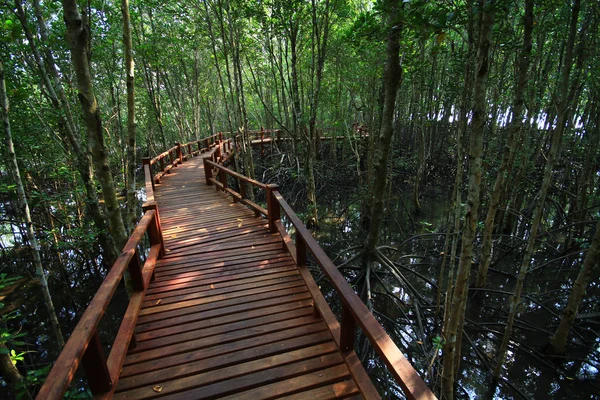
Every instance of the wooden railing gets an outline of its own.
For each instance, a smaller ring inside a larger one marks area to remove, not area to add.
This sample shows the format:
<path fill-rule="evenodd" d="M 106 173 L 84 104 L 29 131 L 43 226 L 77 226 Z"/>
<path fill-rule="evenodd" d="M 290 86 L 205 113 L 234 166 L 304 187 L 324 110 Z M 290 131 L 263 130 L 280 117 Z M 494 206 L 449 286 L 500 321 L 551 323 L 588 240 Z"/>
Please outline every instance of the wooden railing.
<path fill-rule="evenodd" d="M 93 394 L 101 398 L 110 398 L 114 390 L 128 348 L 135 346 L 134 329 L 148 284 L 153 277 L 156 261 L 164 256 L 164 248 L 158 212 L 155 204 L 146 203 L 144 207 L 144 214 L 122 251 L 87 308 L 53 366 L 37 397 L 38 400 L 61 399 L 68 388 L 80 364 L 82 365 L 89 382 L 89 387 Z M 98 332 L 98 326 L 126 270 L 129 271 L 133 290 L 131 294 L 128 306 L 107 358 L 103 352 Z M 142 267 L 138 248 L 142 239 L 147 232 L 150 245 L 150 250 Z"/>
<path fill-rule="evenodd" d="M 67 390 L 80 364 L 82 365 L 95 398 L 112 398 L 128 348 L 135 347 L 134 329 L 149 282 L 153 279 L 156 263 L 165 253 L 158 209 L 154 197 L 154 187 L 163 175 L 179 164 L 183 159 L 204 153 L 203 158 L 206 183 L 230 195 L 235 201 L 239 201 L 267 219 L 270 232 L 280 234 L 286 247 L 296 264 L 314 299 L 315 311 L 322 316 L 344 356 L 362 393 L 368 398 L 378 397 L 363 368 L 352 368 L 361 364 L 353 349 L 357 326 L 362 330 L 409 399 L 434 399 L 435 397 L 378 322 L 359 298 L 279 192 L 277 185 L 263 183 L 240 174 L 224 166 L 229 158 L 234 146 L 232 138 L 224 141 L 221 133 L 207 138 L 184 144 L 179 144 L 152 159 L 143 159 L 147 201 L 143 205 L 144 214 L 124 248 L 77 325 L 55 363 L 37 397 L 38 400 L 60 399 Z M 108 357 L 104 355 L 98 333 L 98 326 L 126 270 L 130 273 L 133 290 L 129 303 Z M 335 317 L 306 266 L 308 252 L 311 254 L 340 297 L 342 306 L 341 325 Z M 267 202 L 267 209 L 247 198 L 247 184 L 265 191 Z M 150 250 L 142 267 L 138 248 L 145 233 L 149 236 Z M 291 237 L 280 218 L 282 210 L 295 230 L 295 242 Z M 239 192 L 228 186 L 228 176 L 238 181 Z M 157 164 L 161 169 L 153 175 L 152 167 Z"/>
<path fill-rule="evenodd" d="M 171 148 L 153 158 L 143 158 L 142 161 L 144 168 L 145 179 L 147 195 L 148 196 L 149 185 L 154 189 L 155 184 L 160 183 L 160 179 L 166 174 L 171 172 L 172 168 L 175 167 L 186 159 L 209 150 L 223 140 L 223 133 L 217 133 L 217 134 L 198 140 L 183 144 L 177 143 Z"/>
<path fill-rule="evenodd" d="M 146 201 L 143 205 L 144 213 L 118 258 L 112 267 L 60 353 L 36 398 L 40 400 L 55 399 L 62 399 L 81 363 L 87 378 L 90 390 L 96 399 L 112 398 L 127 351 L 136 345 L 134 330 L 145 294 L 146 289 L 153 278 L 157 260 L 165 256 L 165 252 L 158 208 L 154 198 L 155 183 L 160 183 L 160 178 L 183 160 L 214 149 L 210 154 L 220 153 L 222 134 L 217 134 L 206 138 L 184 144 L 177 144 L 173 147 L 151 159 L 143 158 L 146 194 Z M 133 291 L 130 295 L 129 303 L 108 357 L 104 355 L 98 332 L 98 326 L 126 271 L 129 271 Z M 147 233 L 150 246 L 150 250 L 142 267 L 139 249 L 143 236 Z"/>
<path fill-rule="evenodd" d="M 222 190 L 231 196 L 233 200 L 241 202 L 268 220 L 269 230 L 273 233 L 279 232 L 283 239 L 284 244 L 294 260 L 314 299 L 315 308 L 328 325 L 345 357 L 349 366 L 356 365 L 359 361 L 354 350 L 354 344 L 357 328 L 361 329 L 406 395 L 410 399 L 435 399 L 434 395 L 372 314 L 350 286 L 342 275 L 280 193 L 277 185 L 264 183 L 251 179 L 221 165 L 216 157 L 205 157 L 204 162 L 205 177 L 207 185 L 215 185 L 217 190 Z M 339 296 L 342 303 L 341 324 L 336 319 L 307 268 L 307 253 L 310 253 Z M 247 199 L 245 193 L 245 185 L 251 185 L 266 192 L 267 210 Z M 295 230 L 295 242 L 281 221 L 281 210 L 285 215 Z M 372 385 L 362 384 L 368 376 L 354 376 L 362 392 L 372 390 Z M 237 181 L 240 192 L 235 191 L 228 185 L 228 176 Z"/>

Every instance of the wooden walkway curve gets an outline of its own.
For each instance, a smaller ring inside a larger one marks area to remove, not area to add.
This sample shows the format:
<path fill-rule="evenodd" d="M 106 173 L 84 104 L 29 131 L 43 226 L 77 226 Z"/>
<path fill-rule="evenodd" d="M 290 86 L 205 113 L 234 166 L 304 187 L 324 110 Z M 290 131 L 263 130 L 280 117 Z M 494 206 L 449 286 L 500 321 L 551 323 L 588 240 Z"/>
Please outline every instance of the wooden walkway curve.
<path fill-rule="evenodd" d="M 147 200 L 142 218 L 61 352 L 37 397 L 41 400 L 62 398 L 81 363 L 95 399 L 309 399 L 377 399 L 379 395 L 354 351 L 355 331 L 360 328 L 408 399 L 435 399 L 433 394 L 346 281 L 281 195 L 276 186 L 255 181 L 224 167 L 235 153 L 235 141 L 220 134 L 171 148 L 152 159 L 144 159 Z M 131 278 L 133 290 L 128 307 L 107 358 L 99 338 L 98 326 L 126 270 Z M 341 320 L 337 320 L 307 268 L 307 253 L 311 254 L 339 297 L 342 305 Z M 267 201 L 266 209 L 250 199 L 249 187 L 264 191 Z M 142 264 L 142 240 L 147 235 L 150 248 Z M 294 231 L 294 240 L 280 219 L 282 211 Z"/>
<path fill-rule="evenodd" d="M 175 399 L 199 399 L 220 397 L 240 399 L 279 398 L 290 395 L 294 398 L 332 398 L 359 395 L 359 391 L 325 323 L 314 311 L 311 295 L 292 258 L 284 249 L 281 236 L 269 232 L 267 222 L 239 203 L 233 203 L 229 196 L 206 185 L 201 157 L 197 157 L 178 166 L 156 186 L 155 197 L 160 210 L 166 256 L 156 264 L 156 279 L 148 287 L 136 327 L 137 347 L 127 354 L 115 394 L 115 399 L 143 399 L 164 396 Z"/>

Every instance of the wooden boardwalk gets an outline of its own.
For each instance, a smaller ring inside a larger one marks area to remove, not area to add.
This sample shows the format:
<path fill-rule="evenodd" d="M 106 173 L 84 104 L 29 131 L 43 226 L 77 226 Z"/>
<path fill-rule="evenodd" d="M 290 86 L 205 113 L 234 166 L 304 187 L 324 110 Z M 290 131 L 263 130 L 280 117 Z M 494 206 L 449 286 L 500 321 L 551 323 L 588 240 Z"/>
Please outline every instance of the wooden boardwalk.
<path fill-rule="evenodd" d="M 267 221 L 239 203 L 232 202 L 231 197 L 206 185 L 201 157 L 196 157 L 172 169 L 156 187 L 155 196 L 159 208 L 166 255 L 156 263 L 155 278 L 147 289 L 135 329 L 136 347 L 127 352 L 114 395 L 116 399 L 143 399 L 147 398 L 190 399 L 220 398 L 245 399 L 289 398 L 296 399 L 363 398 L 352 374 L 327 325 L 315 310 L 311 294 L 294 261 L 283 245 L 280 233 L 269 233 Z M 366 375 L 361 365 L 354 365 L 359 377 Z"/>

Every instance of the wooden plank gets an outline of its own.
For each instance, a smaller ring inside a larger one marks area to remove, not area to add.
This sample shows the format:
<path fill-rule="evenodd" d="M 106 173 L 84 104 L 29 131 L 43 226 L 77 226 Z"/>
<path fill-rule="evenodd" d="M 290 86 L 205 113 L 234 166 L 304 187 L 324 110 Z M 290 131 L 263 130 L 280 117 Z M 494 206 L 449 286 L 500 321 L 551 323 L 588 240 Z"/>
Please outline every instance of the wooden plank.
<path fill-rule="evenodd" d="M 144 308 L 151 307 L 157 303 L 164 304 L 179 302 L 228 293 L 233 293 L 238 291 L 270 286 L 279 284 L 279 283 L 299 281 L 300 276 L 294 267 L 290 267 L 285 271 L 275 273 L 265 276 L 251 277 L 253 278 L 240 279 L 234 276 L 229 281 L 197 287 L 193 286 L 189 288 L 175 291 L 168 291 L 154 295 L 154 299 L 150 299 L 144 303 Z"/>
<path fill-rule="evenodd" d="M 338 353 L 334 353 L 323 356 L 301 361 L 271 369 L 263 370 L 190 390 L 172 395 L 165 396 L 164 399 L 194 399 L 198 400 L 215 397 L 237 399 L 255 399 L 257 392 L 256 390 L 245 395 L 239 392 L 259 385 L 265 387 L 271 383 L 301 374 L 305 374 L 306 380 L 313 380 L 324 375 L 326 381 L 332 378 L 340 379 L 349 374 L 345 365 L 340 365 L 340 357 Z M 281 393 L 285 393 L 285 389 L 272 385 L 268 388 L 279 389 L 277 394 L 269 398 L 275 398 Z"/>
<path fill-rule="evenodd" d="M 138 326 L 143 328 L 149 323 L 154 324 L 151 326 L 159 328 L 160 324 L 159 321 L 166 319 L 172 320 L 173 318 L 196 313 L 205 313 L 209 311 L 235 306 L 253 301 L 258 301 L 281 297 L 287 297 L 292 296 L 295 300 L 303 299 L 310 295 L 305 287 L 299 286 L 297 287 L 285 288 L 272 291 L 266 291 L 259 294 L 251 293 L 241 295 L 233 298 L 229 298 L 219 302 L 212 302 L 195 306 L 166 311 L 159 314 L 140 315 L 138 319 Z"/>
<path fill-rule="evenodd" d="M 289 368 L 288 365 L 299 365 L 303 360 L 305 365 L 310 365 L 318 363 L 322 365 L 332 365 L 341 361 L 335 344 L 331 343 L 321 344 L 295 350 L 225 367 L 220 369 L 167 381 L 160 382 L 162 389 L 159 396 L 167 395 L 192 389 L 196 394 L 184 394 L 188 396 L 195 396 L 199 390 L 212 392 L 210 396 L 218 395 L 222 392 L 231 390 L 230 385 L 244 386 L 248 380 L 248 376 L 255 378 L 261 373 L 270 372 L 274 369 Z M 129 399 L 134 400 L 158 397 L 152 387 L 141 387 L 115 396 L 116 399 Z M 208 392 L 201 395 L 207 396 Z"/>
<path fill-rule="evenodd" d="M 346 365 L 340 365 L 313 372 L 272 384 L 256 388 L 242 393 L 238 393 L 226 397 L 222 397 L 222 400 L 259 400 L 278 399 L 284 397 L 289 394 L 302 390 L 310 389 L 327 383 L 342 381 L 348 378 L 349 373 Z M 308 397 L 302 397 L 305 399 Z"/>
<path fill-rule="evenodd" d="M 227 294 L 210 296 L 202 298 L 184 301 L 178 303 L 162 305 L 158 304 L 152 307 L 144 308 L 140 311 L 140 321 L 147 317 L 154 318 L 153 314 L 172 315 L 168 312 L 182 312 L 188 311 L 185 309 L 201 306 L 208 306 L 212 304 L 215 308 L 222 306 L 227 303 L 238 298 L 250 296 L 259 297 L 261 296 L 266 297 L 279 294 L 277 292 L 301 291 L 305 291 L 306 289 L 302 281 L 294 281 L 290 282 L 286 282 L 266 287 L 239 291 Z"/>
<path fill-rule="evenodd" d="M 144 386 L 152 386 L 161 382 L 183 377 L 252 360 L 295 350 L 306 347 L 328 342 L 331 343 L 331 338 L 318 332 L 298 337 L 292 337 L 270 343 L 263 343 L 247 348 L 232 352 L 182 364 L 164 368 L 159 370 L 129 376 L 125 379 L 120 380 L 116 391 L 123 391 L 134 388 Z"/>
<path fill-rule="evenodd" d="M 281 273 L 293 270 L 294 274 L 298 274 L 296 266 L 288 262 L 282 262 L 282 263 L 260 266 L 247 270 L 239 270 L 222 272 L 217 275 L 202 279 L 195 279 L 191 278 L 183 279 L 172 279 L 169 285 L 163 285 L 153 288 L 147 292 L 150 295 L 160 294 L 163 298 L 169 296 L 168 292 L 177 292 L 172 294 L 172 296 L 177 296 L 181 294 L 192 293 L 199 291 L 212 289 L 213 290 L 217 289 L 217 284 L 221 284 L 224 288 L 229 281 L 233 286 L 235 284 L 231 282 L 241 281 L 237 284 L 244 284 L 246 278 L 250 278 L 257 277 L 267 279 L 275 279 L 271 275 L 282 276 Z"/>
<path fill-rule="evenodd" d="M 223 261 L 219 262 L 212 261 L 208 263 L 191 262 L 173 265 L 173 268 L 162 267 L 159 275 L 157 271 L 156 283 L 157 285 L 174 277 L 183 278 L 196 276 L 201 277 L 206 277 L 229 270 L 252 268 L 261 265 L 268 265 L 283 262 L 293 262 L 288 254 L 272 251 L 248 256 L 242 255 L 234 256 L 227 258 L 223 257 Z"/>
<path fill-rule="evenodd" d="M 243 312 L 225 315 L 220 315 L 216 317 L 190 321 L 186 323 L 180 324 L 141 333 L 136 336 L 138 343 L 151 339 L 195 330 L 222 325 L 263 316 L 270 315 L 312 306 L 312 301 L 307 299 L 283 304 L 279 304 Z"/>
<path fill-rule="evenodd" d="M 267 295 L 265 299 L 258 299 L 254 297 L 243 297 L 234 299 L 228 302 L 226 306 L 210 309 L 205 308 L 196 312 L 187 313 L 169 318 L 157 320 L 148 318 L 149 322 L 136 324 L 136 333 L 141 333 L 194 322 L 218 316 L 226 316 L 232 314 L 252 311 L 253 310 L 271 306 L 277 304 L 283 304 L 311 299 L 310 293 L 301 289 L 303 288 L 295 288 L 291 294 L 276 296 Z"/>
<path fill-rule="evenodd" d="M 169 345 L 175 345 L 184 342 L 200 339 L 205 337 L 221 335 L 228 333 L 262 326 L 268 324 L 297 318 L 310 316 L 313 310 L 309 307 L 279 313 L 251 318 L 225 324 L 198 329 L 191 331 L 173 334 L 144 341 L 145 342 L 139 342 L 137 346 L 128 353 L 135 354 L 162 347 Z"/>
<path fill-rule="evenodd" d="M 282 330 L 288 329 L 304 325 L 308 325 L 317 322 L 321 321 L 313 316 L 303 316 L 298 318 L 266 324 L 246 330 L 240 330 L 224 334 L 217 337 L 210 337 L 173 344 L 139 353 L 128 354 L 124 364 L 129 365 L 145 361 L 160 359 L 162 364 L 162 359 L 167 356 L 191 351 L 209 347 L 220 344 L 237 341 L 246 338 L 265 335 Z"/>
<path fill-rule="evenodd" d="M 221 343 L 205 348 L 195 350 L 180 354 L 169 355 L 161 358 L 159 363 L 154 360 L 124 366 L 121 377 L 161 370 L 171 366 L 179 365 L 216 356 L 221 356 L 247 349 L 258 347 L 258 346 L 313 334 L 317 334 L 321 337 L 326 338 L 330 337 L 326 325 L 321 322 L 317 322 L 299 327 L 294 327 L 271 333 L 265 336 L 255 336 L 239 340 L 229 343 Z"/>
<path fill-rule="evenodd" d="M 348 396 L 359 395 L 359 398 L 363 398 L 359 394 L 359 390 L 355 383 L 351 380 L 344 381 L 331 384 L 317 388 L 290 395 L 279 397 L 279 399 L 292 400 L 303 400 L 307 399 L 320 400 L 331 400 L 341 398 L 347 398 Z"/>

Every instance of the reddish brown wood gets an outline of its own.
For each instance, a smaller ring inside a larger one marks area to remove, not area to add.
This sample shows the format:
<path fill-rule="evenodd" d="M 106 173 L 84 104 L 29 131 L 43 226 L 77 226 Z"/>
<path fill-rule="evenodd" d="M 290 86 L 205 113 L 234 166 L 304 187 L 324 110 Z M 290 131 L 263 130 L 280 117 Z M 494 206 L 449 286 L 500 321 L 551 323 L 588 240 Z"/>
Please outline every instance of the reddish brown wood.
<path fill-rule="evenodd" d="M 298 266 L 306 266 L 306 243 L 302 235 L 297 232 L 296 233 L 296 239 L 295 243 L 296 251 L 296 262 Z"/>
<path fill-rule="evenodd" d="M 182 147 L 181 143 L 177 142 L 176 144 L 175 142 L 176 151 L 176 155 L 175 164 L 184 162 L 183 161 L 183 156 Z"/>
<path fill-rule="evenodd" d="M 346 304 L 342 304 L 342 309 L 340 337 L 340 349 L 345 352 L 349 351 L 354 349 L 355 334 L 356 328 L 356 324 L 353 317 L 351 312 Z"/>
<path fill-rule="evenodd" d="M 108 369 L 106 360 L 97 331 L 94 331 L 89 343 L 82 357 L 81 361 L 87 377 L 90 389 L 94 395 L 110 391 L 112 387 L 112 380 Z"/>
<path fill-rule="evenodd" d="M 115 263 L 110 270 L 95 296 L 81 318 L 55 363 L 39 393 L 37 399 L 43 400 L 50 399 L 60 399 L 67 389 L 80 363 L 84 357 L 84 353 L 90 352 L 86 357 L 87 369 L 100 376 L 99 388 L 104 389 L 107 381 L 102 377 L 102 372 L 95 372 L 94 368 L 101 370 L 107 366 L 100 366 L 101 355 L 99 344 L 92 344 L 91 348 L 87 346 L 97 339 L 97 327 L 124 273 L 136 251 L 138 245 L 148 226 L 152 221 L 155 214 L 154 209 L 146 212 Z M 94 363 L 99 363 L 98 366 L 94 367 Z M 94 351 L 93 346 L 99 347 Z"/>
<path fill-rule="evenodd" d="M 318 398 L 352 397 L 360 393 L 366 398 L 378 398 L 376 391 L 353 350 L 355 325 L 360 326 L 378 351 L 389 338 L 357 297 L 319 247 L 273 185 L 267 185 L 240 175 L 219 164 L 227 161 L 233 140 L 217 135 L 178 146 L 146 162 L 151 182 L 151 165 L 170 157 L 172 162 L 156 174 L 159 178 L 181 160 L 182 152 L 187 148 L 187 156 L 178 173 L 166 177 L 153 193 L 154 200 L 144 203 L 145 215 L 107 278 L 117 283 L 126 267 L 131 269 L 137 290 L 132 297 L 106 365 L 110 382 L 119 384 L 116 398 L 197 398 L 227 396 L 231 398 L 302 398 L 306 396 Z M 339 292 L 344 306 L 341 328 L 306 266 L 307 249 Z M 266 190 L 267 210 L 245 198 L 246 183 Z M 137 245 L 146 230 L 152 248 L 142 269 L 137 261 Z M 72 376 L 79 360 L 67 343 L 70 365 L 61 354 L 56 364 L 64 367 L 61 373 Z M 279 219 L 282 208 L 296 229 L 296 246 Z M 397 348 L 383 350 L 384 360 L 398 376 L 407 377 L 405 371 L 398 374 L 398 363 L 388 360 Z M 207 190 L 198 174 L 198 166 L 205 166 L 204 179 L 227 192 Z M 205 143 L 205 157 L 192 159 L 191 145 Z M 93 338 L 76 330 L 71 338 L 86 346 Z M 240 182 L 240 194 L 228 187 L 227 176 L 232 176 Z M 88 317 L 87 312 L 81 320 L 93 322 L 87 328 L 94 334 L 99 316 Z M 275 132 L 262 129 L 261 141 L 274 140 Z M 419 390 L 423 387 L 398 382 L 411 390 Z M 109 388 L 100 398 L 110 398 L 114 390 Z M 256 217 L 251 210 L 266 216 L 268 221 Z M 101 298 L 109 300 L 103 283 Z M 229 203 L 226 194 L 242 201 Z M 417 391 L 412 391 L 407 397 L 414 398 Z M 429 397 L 428 389 L 422 395 Z"/>
<path fill-rule="evenodd" d="M 144 291 L 145 287 L 144 285 L 144 281 L 142 273 L 142 269 L 140 261 L 140 257 L 137 249 L 135 249 L 134 253 L 130 260 L 128 264 L 128 269 L 131 280 L 132 286 L 134 291 L 138 292 L 139 291 Z"/>
<path fill-rule="evenodd" d="M 301 238 L 315 258 L 317 262 L 340 296 L 354 320 L 361 328 L 398 383 L 403 389 L 406 396 L 412 399 L 418 397 L 424 399 L 435 399 L 434 395 L 401 352 L 350 286 L 307 229 L 280 194 L 275 191 L 275 196 L 289 219 L 296 229 L 296 236 Z M 298 247 L 298 238 L 296 246 Z"/>
<path fill-rule="evenodd" d="M 270 232 L 274 233 L 278 231 L 276 223 L 280 218 L 280 207 L 273 193 L 279 189 L 278 185 L 274 184 L 268 184 L 266 187 L 266 193 L 268 208 L 268 216 L 269 226 Z"/>
<path fill-rule="evenodd" d="M 143 166 L 145 179 L 145 185 L 147 201 L 152 202 L 154 201 L 154 196 L 155 184 L 153 178 L 152 180 L 152 175 L 150 159 L 146 157 L 142 159 Z"/>
<path fill-rule="evenodd" d="M 212 171 L 211 167 L 209 163 L 210 162 L 208 157 L 203 157 L 204 170 L 205 176 L 205 180 L 207 185 L 212 185 L 212 180 L 213 178 Z"/>

